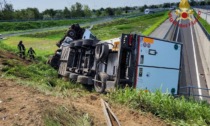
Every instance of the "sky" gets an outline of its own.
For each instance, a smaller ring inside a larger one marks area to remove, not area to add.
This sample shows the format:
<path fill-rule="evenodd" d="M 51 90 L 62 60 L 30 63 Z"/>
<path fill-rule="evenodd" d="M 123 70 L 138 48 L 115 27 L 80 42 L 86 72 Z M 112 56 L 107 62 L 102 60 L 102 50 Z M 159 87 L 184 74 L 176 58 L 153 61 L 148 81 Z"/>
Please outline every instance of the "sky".
<path fill-rule="evenodd" d="M 7 2 L 8 3 L 13 4 L 14 9 L 16 10 L 20 9 L 24 9 L 28 7 L 35 7 L 42 11 L 46 9 L 52 9 L 50 8 L 57 9 L 64 9 L 64 7 L 66 7 L 71 8 L 69 7 L 77 2 L 78 2 L 84 5 L 84 4 L 89 6 L 92 9 L 98 9 L 102 7 L 104 8 L 111 7 L 116 7 L 133 6 L 141 6 L 146 4 L 148 5 L 155 4 L 159 4 L 167 2 L 180 2 L 180 0 L 6 0 Z M 5 0 L 0 0 L 2 2 Z"/>

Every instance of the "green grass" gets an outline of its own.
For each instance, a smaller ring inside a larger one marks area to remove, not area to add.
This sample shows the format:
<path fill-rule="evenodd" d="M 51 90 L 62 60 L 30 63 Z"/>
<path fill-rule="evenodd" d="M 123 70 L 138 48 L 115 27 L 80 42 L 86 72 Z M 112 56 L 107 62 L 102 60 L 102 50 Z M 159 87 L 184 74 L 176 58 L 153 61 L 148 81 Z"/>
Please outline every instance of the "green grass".
<path fill-rule="evenodd" d="M 142 34 L 148 36 L 149 35 L 157 28 L 167 19 L 169 18 L 168 15 L 168 13 L 165 13 L 165 15 L 161 17 L 162 18 L 157 21 L 155 21 L 155 22 L 152 26 L 145 30 Z"/>
<path fill-rule="evenodd" d="M 68 81 L 64 81 L 64 80 L 58 78 L 57 71 L 47 64 L 45 64 L 47 59 L 47 55 L 39 55 L 39 53 L 36 57 L 37 62 L 32 63 L 32 62 L 26 65 L 21 60 L 13 59 L 8 59 L 4 61 L 5 66 L 1 69 L 2 74 L 1 77 L 12 78 L 16 79 L 18 83 L 38 88 L 39 90 L 43 92 L 47 92 L 54 95 L 69 96 L 73 93 L 66 90 L 73 89 L 83 89 L 82 85 L 75 84 Z M 11 52 L 16 53 L 16 50 L 12 47 L 5 44 L 0 41 L 0 50 L 7 50 Z M 78 95 L 74 92 L 76 94 L 72 95 L 74 96 Z"/>
<path fill-rule="evenodd" d="M 159 13 L 149 15 L 146 15 L 132 18 L 124 19 L 126 18 L 119 19 L 109 22 L 96 25 L 95 24 L 92 30 L 91 30 L 95 36 L 97 36 L 98 39 L 103 40 L 119 37 L 120 37 L 122 33 L 135 33 L 139 34 L 148 35 L 154 31 L 160 24 L 168 18 L 168 13 L 166 12 L 163 12 Z M 48 39 L 55 39 L 59 40 L 63 35 L 65 32 L 65 30 L 60 30 L 56 31 L 46 32 L 40 33 L 25 35 L 22 36 L 24 37 L 43 38 Z"/>
<path fill-rule="evenodd" d="M 175 98 L 172 96 L 166 94 L 162 94 L 160 90 L 155 93 L 146 92 L 142 90 L 139 90 L 127 88 L 125 90 L 121 89 L 111 93 L 108 96 L 112 101 L 117 102 L 121 104 L 123 104 L 137 110 L 141 110 L 146 112 L 150 112 L 159 117 L 165 120 L 167 120 L 171 123 L 175 125 L 182 125 L 186 126 L 188 125 L 190 126 L 195 125 L 193 126 L 202 125 L 210 125 L 210 105 L 205 102 L 200 102 L 192 100 L 188 100 L 183 97 L 179 98 Z"/>
<path fill-rule="evenodd" d="M 34 38 L 18 36 L 14 36 L 16 37 L 11 37 L 5 40 L 3 40 L 3 43 L 7 43 L 5 44 L 8 45 L 14 50 L 18 51 L 18 50 L 17 46 L 20 40 L 22 40 L 27 50 L 28 49 L 31 47 L 33 47 L 33 48 L 37 54 L 37 55 L 42 56 L 47 56 L 53 54 L 58 47 L 57 48 L 56 43 L 59 39 L 58 40 L 54 39 L 42 38 L 35 38 L 34 36 Z"/>
<path fill-rule="evenodd" d="M 205 20 L 201 17 L 200 19 L 199 17 L 199 21 L 202 25 L 207 31 L 210 35 L 210 24 Z M 199 15 L 196 13 L 195 16 L 196 17 Z"/>
<path fill-rule="evenodd" d="M 69 26 L 74 23 L 83 23 L 92 21 L 97 19 L 72 19 L 70 20 L 60 20 L 44 21 L 34 21 L 18 22 L 1 22 L 0 25 L 0 32 L 17 31 L 33 29 L 45 28 L 58 26 L 62 26 L 69 25 Z"/>
<path fill-rule="evenodd" d="M 166 18 L 167 13 L 165 12 L 161 12 L 163 13 L 159 13 L 150 15 L 146 15 L 133 18 L 123 19 L 118 19 L 111 22 L 105 23 L 100 24 L 93 27 L 92 32 L 96 35 L 98 39 L 103 40 L 105 40 L 113 38 L 120 37 L 122 33 L 134 33 L 141 34 L 143 33 L 144 35 L 149 34 L 157 27 L 158 27 L 160 23 L 164 21 Z M 17 44 L 18 44 L 20 40 L 22 40 L 28 50 L 29 47 L 33 47 L 38 55 L 47 56 L 54 53 L 54 52 L 57 48 L 55 44 L 63 37 L 66 30 L 60 30 L 56 31 L 51 31 L 25 35 L 13 37 L 7 38 L 9 39 L 2 41 L 13 48 L 17 50 Z M 154 22 L 158 22 L 156 23 L 154 25 Z"/>
<path fill-rule="evenodd" d="M 15 37 L 12 37 L 2 43 L 0 41 L 0 49 L 5 49 L 13 52 L 17 51 L 16 47 L 19 40 L 23 40 L 24 44 L 28 47 L 33 46 L 38 52 L 38 56 L 43 58 L 39 58 L 39 63 L 33 64 L 26 66 L 19 61 L 10 59 L 5 63 L 9 65 L 6 65 L 3 69 L 3 77 L 11 77 L 16 79 L 18 83 L 33 86 L 44 92 L 52 93 L 56 95 L 62 96 L 66 96 L 77 97 L 77 90 L 82 91 L 82 87 L 56 78 L 58 72 L 47 65 L 44 64 L 46 57 L 56 49 L 55 44 L 63 35 L 63 31 L 52 31 L 48 33 L 39 33 L 31 35 Z M 139 110 L 152 113 L 157 116 L 169 122 L 174 125 L 181 125 L 185 126 L 198 125 L 210 125 L 210 107 L 207 103 L 186 99 L 183 97 L 179 98 L 175 98 L 169 95 L 163 94 L 158 91 L 155 93 L 144 92 L 144 91 L 127 88 L 126 89 L 122 89 L 112 92 L 107 95 L 111 102 L 119 104 L 123 104 L 133 109 Z M 97 37 L 101 39 L 108 39 L 118 37 L 123 33 L 128 33 L 132 32 L 141 33 L 146 35 L 149 34 L 157 27 L 167 18 L 165 13 L 160 13 L 153 15 L 145 15 L 145 16 L 128 19 L 121 19 L 107 23 L 100 24 L 95 26 L 92 30 Z M 51 117 L 64 118 L 61 113 L 66 113 L 60 108 L 52 111 L 57 111 L 51 116 L 45 115 L 45 125 L 60 125 L 63 120 L 57 120 Z M 83 118 L 83 114 L 79 116 Z M 69 92 L 69 88 L 71 91 Z"/>
<path fill-rule="evenodd" d="M 141 16 L 133 18 L 124 19 L 120 19 L 110 22 L 101 24 L 94 26 L 92 31 L 99 39 L 104 40 L 113 38 L 120 37 L 122 33 L 132 33 L 148 35 L 149 34 L 157 28 L 161 23 L 167 19 L 167 14 L 166 12 L 163 12 L 159 13 L 148 15 Z M 156 23 L 154 25 L 154 22 L 158 22 Z"/>
<path fill-rule="evenodd" d="M 67 30 L 53 30 L 45 32 L 40 32 L 33 34 L 21 35 L 21 37 L 25 37 L 36 38 L 40 38 L 54 40 L 59 40 L 60 39 L 66 34 Z"/>
<path fill-rule="evenodd" d="M 45 126 L 77 126 L 91 126 L 92 124 L 92 122 L 88 114 L 85 114 L 85 113 L 78 110 L 76 110 L 76 107 L 72 108 L 74 107 L 69 108 L 71 107 L 59 106 L 61 107 L 56 107 L 51 108 L 51 107 L 45 111 L 44 118 L 44 122 Z"/>

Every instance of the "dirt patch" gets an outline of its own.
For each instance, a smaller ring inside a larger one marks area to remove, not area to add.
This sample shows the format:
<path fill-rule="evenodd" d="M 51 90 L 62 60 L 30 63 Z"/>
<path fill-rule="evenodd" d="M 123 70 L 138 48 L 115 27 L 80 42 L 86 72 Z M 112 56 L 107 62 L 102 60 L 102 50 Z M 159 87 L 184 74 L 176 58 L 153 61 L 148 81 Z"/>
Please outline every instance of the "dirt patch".
<path fill-rule="evenodd" d="M 6 62 L 9 60 L 11 60 L 22 61 L 19 63 L 22 63 L 26 65 L 32 64 L 31 63 L 31 61 L 29 60 L 25 60 L 18 57 L 18 55 L 4 50 L 0 50 L 0 64 L 6 65 L 10 65 Z"/>
<path fill-rule="evenodd" d="M 100 95 L 95 93 L 87 94 L 84 96 L 62 98 L 60 97 L 56 97 L 44 94 L 33 88 L 22 85 L 17 84 L 14 80 L 8 80 L 0 78 L 0 126 L 20 125 L 23 126 L 35 126 L 39 125 L 40 126 L 45 125 L 46 117 L 57 120 L 63 125 L 71 120 L 73 121 L 71 124 L 84 116 L 90 118 L 91 122 L 91 125 L 98 126 L 106 126 L 106 122 L 102 108 L 100 99 L 102 99 Z M 118 118 L 122 126 L 140 126 L 138 125 L 147 126 L 151 126 L 155 125 L 162 126 L 166 125 L 163 121 L 156 117 L 151 114 L 140 113 L 129 109 L 123 106 L 119 105 L 112 104 L 111 108 Z M 21 59 L 15 54 L 0 50 L 0 70 L 5 66 L 9 66 L 11 60 L 16 61 L 25 65 L 31 64 L 31 62 L 26 60 Z M 64 114 L 69 114 L 70 118 L 65 118 Z M 83 125 L 86 125 L 85 123 L 83 124 L 83 119 L 81 119 Z M 68 91 L 77 92 L 71 90 Z M 75 125 L 79 125 L 76 122 Z"/>
<path fill-rule="evenodd" d="M 53 111 L 56 106 L 66 106 L 68 109 L 69 107 L 73 110 L 76 110 L 80 112 L 85 114 L 87 113 L 90 117 L 92 121 L 92 125 L 99 126 L 106 126 L 106 123 L 102 109 L 100 100 L 100 96 L 97 94 L 91 94 L 83 97 L 77 98 L 58 98 L 48 95 L 46 95 L 32 88 L 16 84 L 13 80 L 0 79 L 0 93 L 1 91 L 0 100 L 0 126 L 15 125 L 24 125 L 31 126 L 44 125 L 43 117 L 48 111 L 50 107 Z M 122 126 L 126 126 L 130 125 L 134 126 L 145 125 L 145 126 L 152 125 L 150 126 L 157 125 L 161 126 L 167 125 L 163 121 L 157 118 L 150 114 L 139 114 L 139 113 L 121 106 L 113 105 L 112 109 L 120 121 Z"/>

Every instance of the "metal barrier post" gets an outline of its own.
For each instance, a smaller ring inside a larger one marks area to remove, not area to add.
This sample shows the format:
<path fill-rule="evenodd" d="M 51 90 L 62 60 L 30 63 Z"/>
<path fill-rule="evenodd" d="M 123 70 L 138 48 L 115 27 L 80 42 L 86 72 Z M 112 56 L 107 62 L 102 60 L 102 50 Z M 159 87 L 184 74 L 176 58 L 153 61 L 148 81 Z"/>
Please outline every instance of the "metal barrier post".
<path fill-rule="evenodd" d="M 191 92 L 190 88 L 192 87 L 188 87 L 189 93 L 188 91 L 188 96 L 192 95 L 191 94 Z"/>

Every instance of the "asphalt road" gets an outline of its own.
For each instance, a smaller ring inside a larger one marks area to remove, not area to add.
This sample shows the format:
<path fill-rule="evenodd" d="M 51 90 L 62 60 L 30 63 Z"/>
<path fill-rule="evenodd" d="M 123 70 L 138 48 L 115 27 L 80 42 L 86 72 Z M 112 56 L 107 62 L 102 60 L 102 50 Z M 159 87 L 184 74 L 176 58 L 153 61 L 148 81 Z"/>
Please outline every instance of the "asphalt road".
<path fill-rule="evenodd" d="M 196 96 L 198 95 L 209 96 L 208 92 L 205 90 L 199 90 L 196 88 L 189 89 L 184 87 L 186 87 L 191 86 L 201 88 L 207 88 L 207 85 L 205 79 L 204 72 L 201 61 L 200 55 L 199 53 L 197 41 L 194 29 L 194 27 L 181 28 L 177 26 L 173 25 L 167 20 L 158 28 L 149 36 L 151 36 L 162 39 L 166 39 L 166 40 L 179 42 L 183 44 L 182 58 L 181 67 L 179 89 L 180 94 L 187 94 L 196 95 L 195 98 L 199 99 L 209 100 L 208 98 Z M 181 21 L 179 23 L 183 24 L 187 24 L 190 22 L 188 21 Z M 173 19 L 175 19 L 175 17 L 173 14 Z"/>
<path fill-rule="evenodd" d="M 179 28 L 176 33 L 177 33 L 177 42 L 179 42 L 183 43 L 182 61 L 182 65 L 180 81 L 180 88 L 183 87 L 188 86 L 192 86 L 200 88 L 207 88 L 207 84 L 206 83 L 204 75 L 203 77 L 204 72 L 201 61 L 200 55 L 199 53 L 197 41 L 195 33 L 194 28 L 192 25 L 191 27 L 183 28 Z M 202 90 L 195 88 L 190 90 L 190 93 L 194 95 L 198 95 L 209 96 L 207 91 L 206 90 Z M 189 89 L 183 88 L 185 89 L 180 89 L 180 92 L 189 93 Z M 204 97 L 200 96 L 196 96 L 196 98 L 207 100 L 209 100 Z M 183 21 L 183 19 L 180 23 L 184 24 L 188 24 L 190 22 L 188 21 Z M 176 41 L 175 39 L 174 37 L 174 41 Z"/>

